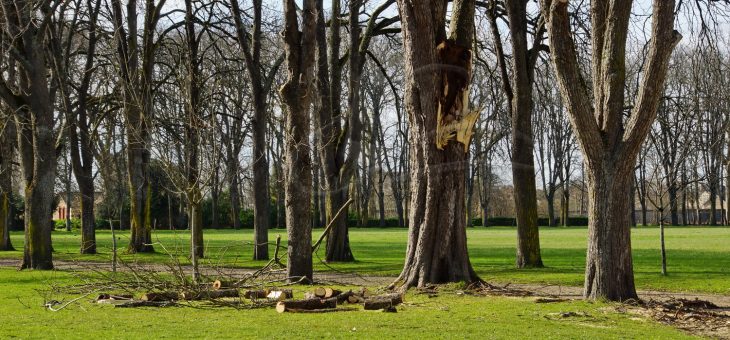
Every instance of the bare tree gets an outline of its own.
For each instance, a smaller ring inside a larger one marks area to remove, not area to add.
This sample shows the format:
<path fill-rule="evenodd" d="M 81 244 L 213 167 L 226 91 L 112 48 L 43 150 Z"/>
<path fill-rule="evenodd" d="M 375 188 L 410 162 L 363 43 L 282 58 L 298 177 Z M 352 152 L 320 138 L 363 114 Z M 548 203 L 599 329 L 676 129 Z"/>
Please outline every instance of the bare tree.
<path fill-rule="evenodd" d="M 150 157 L 151 120 L 154 114 L 153 95 L 153 83 L 156 43 L 155 37 L 157 24 L 161 16 L 161 12 L 166 0 L 145 0 L 141 47 L 138 38 L 138 0 L 128 0 L 125 13 L 122 9 L 121 0 L 111 0 L 119 69 L 119 76 L 122 87 L 124 116 L 126 120 L 127 144 L 127 174 L 130 193 L 131 236 L 128 248 L 129 252 L 153 252 L 151 233 L 152 225 L 149 169 Z M 124 22 L 126 12 L 126 27 Z"/>
<path fill-rule="evenodd" d="M 287 81 L 280 89 L 286 112 L 285 137 L 285 158 L 286 221 L 288 237 L 288 248 L 287 275 L 291 280 L 302 278 L 311 283 L 313 274 L 311 236 L 311 211 L 310 207 L 312 174 L 312 168 L 309 143 L 311 91 L 313 86 L 316 45 L 316 29 L 318 10 L 315 0 L 304 0 L 302 8 L 301 28 L 298 22 L 296 4 L 294 0 L 283 0 L 285 22 L 283 35 L 286 57 L 286 62 L 288 77 Z"/>
<path fill-rule="evenodd" d="M 238 0 L 230 0 L 231 9 L 237 31 L 237 38 L 242 50 L 251 83 L 251 92 L 253 100 L 254 117 L 251 123 L 253 127 L 253 179 L 254 201 L 254 259 L 259 260 L 268 259 L 268 237 L 270 201 L 268 192 L 269 180 L 269 168 L 266 155 L 266 148 L 267 106 L 266 99 L 272 85 L 274 75 L 283 61 L 283 56 L 276 61 L 267 75 L 264 69 L 261 57 L 262 35 L 262 0 L 253 0 L 253 24 L 250 38 L 243 22 Z"/>
<path fill-rule="evenodd" d="M 518 268 L 543 266 L 540 250 L 539 233 L 537 222 L 537 206 L 534 159 L 533 149 L 532 114 L 533 107 L 532 88 L 534 81 L 535 65 L 542 47 L 541 43 L 545 30 L 543 19 L 537 19 L 532 47 L 528 49 L 528 22 L 527 1 L 523 0 L 504 1 L 508 19 L 513 53 L 511 78 L 508 75 L 506 58 L 503 50 L 497 22 L 497 1 L 492 1 L 488 14 L 495 45 L 505 93 L 509 103 L 509 114 L 512 118 L 512 141 L 511 156 L 518 239 L 516 264 Z"/>
<path fill-rule="evenodd" d="M 624 95 L 626 76 L 626 45 L 632 1 L 609 0 L 591 2 L 591 18 L 593 103 L 579 66 L 566 0 L 544 0 L 542 4 L 547 20 L 553 64 L 564 103 L 568 108 L 574 132 L 579 140 L 585 161 L 585 168 L 588 181 L 589 217 L 589 238 L 586 265 L 584 296 L 593 299 L 603 298 L 616 301 L 637 298 L 634 282 L 630 235 L 631 218 L 630 181 L 637 156 L 656 116 L 671 53 L 682 36 L 674 30 L 675 0 L 653 0 L 651 39 L 647 51 L 648 57 L 635 104 L 629 113 L 629 118 L 624 120 Z"/>

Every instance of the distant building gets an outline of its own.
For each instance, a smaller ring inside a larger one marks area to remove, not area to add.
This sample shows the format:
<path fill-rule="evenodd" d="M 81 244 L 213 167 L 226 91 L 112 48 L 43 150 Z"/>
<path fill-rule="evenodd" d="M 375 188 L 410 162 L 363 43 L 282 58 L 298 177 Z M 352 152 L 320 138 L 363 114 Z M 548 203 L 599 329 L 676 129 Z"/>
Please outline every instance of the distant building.
<path fill-rule="evenodd" d="M 68 202 L 66 202 L 67 198 L 66 192 L 62 192 L 57 195 L 58 199 L 58 203 L 52 217 L 55 220 L 65 220 L 68 214 L 72 219 L 81 219 L 81 192 L 71 192 L 71 201 L 70 208 Z M 103 201 L 104 197 L 103 192 L 95 192 L 95 206 L 99 204 Z"/>

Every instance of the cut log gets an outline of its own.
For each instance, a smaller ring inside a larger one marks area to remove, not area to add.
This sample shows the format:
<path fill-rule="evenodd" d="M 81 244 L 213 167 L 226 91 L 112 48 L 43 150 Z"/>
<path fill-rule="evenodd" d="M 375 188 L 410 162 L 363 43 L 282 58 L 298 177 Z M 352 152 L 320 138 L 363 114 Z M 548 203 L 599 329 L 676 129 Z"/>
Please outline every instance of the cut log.
<path fill-rule="evenodd" d="M 315 296 L 320 298 L 324 298 L 326 293 L 326 289 L 323 287 L 316 287 L 313 292 Z"/>
<path fill-rule="evenodd" d="M 186 300 L 206 300 L 222 298 L 229 297 L 239 297 L 239 291 L 236 289 L 223 289 L 221 290 L 214 290 L 198 292 L 186 292 L 182 293 L 182 298 Z"/>
<path fill-rule="evenodd" d="M 265 296 L 269 299 L 280 301 L 293 298 L 293 291 L 289 289 L 284 289 L 286 290 L 271 290 L 267 296 Z"/>
<path fill-rule="evenodd" d="M 212 288 L 215 290 L 230 288 L 235 288 L 235 283 L 231 281 L 229 281 L 215 280 L 212 284 Z"/>
<path fill-rule="evenodd" d="M 390 294 L 376 296 L 372 297 L 365 300 L 364 305 L 364 310 L 376 310 L 383 309 L 395 306 L 403 302 L 403 295 L 398 293 Z"/>
<path fill-rule="evenodd" d="M 277 303 L 276 308 L 277 312 L 282 313 L 286 311 L 293 310 L 312 310 L 331 309 L 337 307 L 337 299 L 309 299 L 307 300 L 303 300 L 281 301 Z"/>
<path fill-rule="evenodd" d="M 267 289 L 263 289 L 265 290 L 248 290 L 244 292 L 243 297 L 249 299 L 259 299 L 266 298 L 270 291 Z"/>
<path fill-rule="evenodd" d="M 342 304 L 343 303 L 348 302 L 348 298 L 353 295 L 354 295 L 354 291 L 353 293 L 352 290 L 348 290 L 350 291 L 347 291 L 337 295 L 336 298 L 338 302 L 338 304 Z"/>
<path fill-rule="evenodd" d="M 306 300 L 318 298 L 313 292 L 305 292 L 304 295 L 304 299 Z"/>
<path fill-rule="evenodd" d="M 314 295 L 320 298 L 329 298 L 337 296 L 341 294 L 342 292 L 343 291 L 327 287 L 319 287 L 314 289 Z"/>
<path fill-rule="evenodd" d="M 146 301 L 170 301 L 179 299 L 179 294 L 176 292 L 149 292 L 144 294 L 143 293 L 139 300 Z"/>
<path fill-rule="evenodd" d="M 341 294 L 343 292 L 340 290 L 334 289 L 326 287 L 325 290 L 325 294 L 324 298 L 328 298 L 335 297 Z"/>

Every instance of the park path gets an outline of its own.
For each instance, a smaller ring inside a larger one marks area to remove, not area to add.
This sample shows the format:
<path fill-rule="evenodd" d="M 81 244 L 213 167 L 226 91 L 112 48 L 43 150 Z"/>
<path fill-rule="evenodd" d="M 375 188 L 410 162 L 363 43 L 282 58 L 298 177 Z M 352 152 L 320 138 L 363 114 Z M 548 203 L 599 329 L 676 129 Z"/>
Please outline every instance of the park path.
<path fill-rule="evenodd" d="M 353 273 L 335 272 L 315 272 L 315 281 L 322 283 L 337 283 L 361 286 L 378 287 L 386 286 L 394 282 L 397 277 L 387 276 L 357 275 Z M 501 287 L 507 286 L 512 289 L 522 290 L 531 292 L 537 296 L 548 296 L 566 299 L 578 300 L 583 298 L 583 287 L 575 286 L 538 284 L 500 283 L 490 282 Z M 679 298 L 692 300 L 697 299 L 708 301 L 718 306 L 730 309 L 730 295 L 689 292 L 669 292 L 650 290 L 638 290 L 639 297 L 644 300 L 666 301 Z M 111 270 L 111 264 L 99 262 L 86 262 L 55 260 L 54 264 L 57 270 L 71 271 L 76 270 Z M 201 267 L 202 274 L 214 277 L 220 274 L 233 277 L 242 277 L 255 271 L 250 268 L 235 268 L 223 267 L 217 268 Z M 161 272 L 169 271 L 170 267 L 159 264 L 138 264 L 146 269 Z M 9 259 L 0 259 L 0 267 L 18 267 L 20 261 Z M 277 277 L 284 278 L 285 273 L 281 271 L 273 271 L 269 277 Z M 191 271 L 191 266 L 182 266 L 183 271 Z"/>

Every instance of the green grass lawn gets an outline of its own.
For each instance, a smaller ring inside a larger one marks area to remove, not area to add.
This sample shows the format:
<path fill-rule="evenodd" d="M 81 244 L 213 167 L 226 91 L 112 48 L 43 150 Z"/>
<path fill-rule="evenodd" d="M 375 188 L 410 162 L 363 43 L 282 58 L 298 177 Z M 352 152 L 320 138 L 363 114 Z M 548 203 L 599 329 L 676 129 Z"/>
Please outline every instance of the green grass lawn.
<path fill-rule="evenodd" d="M 526 298 L 460 296 L 453 286 L 451 290 L 445 289 L 435 298 L 409 293 L 404 304 L 399 307 L 398 314 L 373 311 L 361 311 L 319 314 L 278 314 L 272 309 L 194 308 L 180 307 L 121 309 L 106 305 L 93 304 L 87 298 L 58 312 L 47 311 L 41 306 L 49 297 L 42 293 L 50 284 L 61 285 L 79 282 L 68 273 L 61 271 L 18 271 L 8 268 L 0 268 L 0 339 L 45 339 L 130 339 L 197 338 L 215 339 L 266 338 L 308 339 L 315 338 L 470 338 L 474 339 L 495 338 L 509 339 L 534 337 L 567 339 L 582 338 L 677 339 L 690 337 L 677 330 L 646 319 L 616 312 L 613 305 L 580 301 L 546 304 L 537 304 Z M 295 287 L 295 296 L 300 297 L 305 287 Z M 574 312 L 576 316 L 562 317 L 559 313 Z M 67 300 L 72 296 L 52 296 L 58 300 Z"/>
<path fill-rule="evenodd" d="M 633 229 L 632 238 L 636 281 L 638 289 L 714 293 L 730 295 L 730 227 L 671 227 L 666 230 L 669 276 L 661 276 L 660 271 L 659 232 L 657 227 Z M 540 232 L 544 269 L 518 270 L 514 268 L 516 234 L 514 228 L 501 227 L 485 228 L 468 229 L 468 244 L 471 261 L 477 272 L 485 279 L 491 282 L 535 283 L 561 285 L 582 285 L 587 231 L 585 228 L 541 228 Z M 356 229 L 351 229 L 350 240 L 357 262 L 329 265 L 334 269 L 368 275 L 397 275 L 402 268 L 407 236 L 406 229 Z M 265 263 L 252 261 L 252 230 L 204 230 L 207 249 L 206 264 L 256 268 Z M 189 235 L 187 231 L 156 231 L 152 238 L 158 242 L 155 254 L 123 255 L 123 260 L 162 263 L 170 260 L 170 253 L 184 263 L 187 259 Z M 53 238 L 56 259 L 95 261 L 110 261 L 111 235 L 109 231 L 97 231 L 100 255 L 84 256 L 78 254 L 80 239 L 78 232 L 54 231 Z M 21 251 L 0 252 L 0 258 L 20 259 Z M 17 249 L 22 249 L 22 233 L 13 233 L 12 240 Z M 128 230 L 117 234 L 121 248 L 128 243 Z M 272 230 L 269 237 L 272 242 L 280 233 L 285 243 L 286 234 L 285 230 Z M 317 270 L 332 270 L 326 265 L 316 264 Z M 318 237 L 323 230 L 316 229 L 313 236 Z"/>

